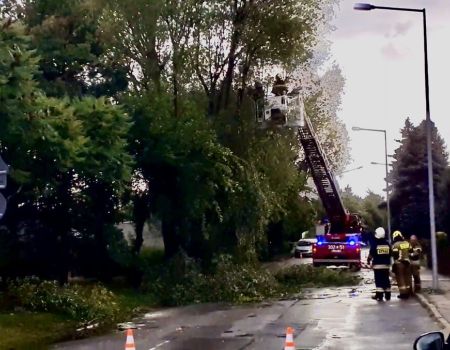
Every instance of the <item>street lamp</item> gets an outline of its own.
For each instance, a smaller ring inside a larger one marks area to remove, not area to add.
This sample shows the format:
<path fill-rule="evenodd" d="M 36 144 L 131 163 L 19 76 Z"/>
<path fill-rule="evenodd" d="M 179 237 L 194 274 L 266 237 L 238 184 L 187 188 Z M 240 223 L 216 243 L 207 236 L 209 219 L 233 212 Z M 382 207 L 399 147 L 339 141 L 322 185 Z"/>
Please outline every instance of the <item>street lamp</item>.
<path fill-rule="evenodd" d="M 362 167 L 364 166 L 360 166 L 352 169 L 345 170 L 339 173 L 339 175 L 343 175 L 342 174 L 357 170 L 364 168 Z"/>
<path fill-rule="evenodd" d="M 386 164 L 386 163 L 375 162 L 371 162 L 370 164 L 375 165 L 381 165 L 386 166 Z M 389 166 L 393 166 L 393 165 L 392 163 L 388 163 L 387 165 Z"/>
<path fill-rule="evenodd" d="M 386 175 L 385 180 L 386 188 L 386 192 L 387 214 L 388 235 L 388 239 L 390 243 L 391 241 L 391 222 L 390 201 L 389 191 L 388 178 L 388 163 L 387 142 L 387 135 L 386 130 L 382 129 L 372 129 L 357 127 L 352 127 L 353 132 L 354 131 L 362 131 L 379 132 L 384 133 L 385 149 L 385 169 Z"/>
<path fill-rule="evenodd" d="M 431 138 L 432 123 L 430 116 L 429 85 L 428 62 L 427 38 L 426 9 L 405 8 L 378 6 L 364 3 L 358 3 L 354 5 L 354 9 L 357 10 L 368 11 L 376 9 L 387 10 L 413 12 L 417 12 L 422 13 L 423 21 L 424 54 L 425 82 L 426 115 L 427 156 L 428 170 L 429 207 L 430 227 L 432 262 L 432 288 L 434 291 L 438 290 L 438 274 L 436 240 L 435 233 L 436 229 L 435 224 L 434 189 L 433 178 Z"/>

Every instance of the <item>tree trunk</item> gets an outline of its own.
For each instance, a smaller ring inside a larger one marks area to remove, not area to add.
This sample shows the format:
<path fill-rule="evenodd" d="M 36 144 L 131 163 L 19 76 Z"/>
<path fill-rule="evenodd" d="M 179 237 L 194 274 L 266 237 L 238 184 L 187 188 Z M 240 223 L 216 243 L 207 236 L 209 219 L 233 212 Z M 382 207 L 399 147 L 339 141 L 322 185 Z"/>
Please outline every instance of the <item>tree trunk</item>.
<path fill-rule="evenodd" d="M 134 251 L 137 256 L 139 254 L 143 244 L 144 239 L 143 238 L 143 233 L 145 225 L 145 222 L 149 219 L 150 215 L 149 198 L 146 194 L 142 196 L 136 196 L 134 200 L 133 211 L 133 219 L 135 227 L 135 236 L 136 234 L 134 245 Z"/>
<path fill-rule="evenodd" d="M 106 232 L 105 229 L 109 222 L 108 217 L 108 211 L 113 209 L 112 208 L 110 197 L 111 195 L 110 191 L 102 184 L 93 184 L 91 190 L 94 198 L 96 198 L 93 210 L 95 214 L 94 225 L 94 230 L 96 250 L 97 271 L 98 277 L 102 280 L 110 281 L 113 276 L 114 272 L 110 265 L 111 261 L 109 257 L 107 246 Z"/>
<path fill-rule="evenodd" d="M 224 109 L 228 108 L 229 104 L 231 90 L 233 81 L 233 77 L 236 64 L 236 56 L 239 43 L 241 39 L 242 31 L 242 27 L 244 23 L 247 18 L 247 4 L 245 0 L 243 4 L 240 9 L 238 7 L 238 3 L 236 0 L 235 2 L 234 8 L 235 12 L 235 17 L 233 23 L 233 33 L 231 39 L 228 64 L 226 74 L 223 83 L 223 88 L 220 94 L 224 93 L 224 102 L 223 107 Z M 222 96 L 219 96 L 220 102 L 218 105 L 220 109 L 220 107 Z"/>
<path fill-rule="evenodd" d="M 70 209 L 72 202 L 72 198 L 70 193 L 72 185 L 72 174 L 70 171 L 65 174 L 61 174 L 61 182 L 59 190 L 60 197 L 59 198 L 60 205 L 55 210 L 54 222 L 53 223 L 54 231 L 59 241 L 59 251 L 57 255 L 58 256 L 56 264 L 56 274 L 58 282 L 62 285 L 68 282 L 68 274 L 70 267 L 70 250 L 69 237 L 72 227 Z"/>
<path fill-rule="evenodd" d="M 250 70 L 250 65 L 247 61 L 246 64 L 244 66 L 241 79 L 241 87 L 239 91 L 238 98 L 238 108 L 240 109 L 241 106 L 243 102 L 245 91 L 245 90 L 247 86 L 247 80 L 248 74 Z"/>
<path fill-rule="evenodd" d="M 232 85 L 235 66 L 235 62 L 236 58 L 235 56 L 237 48 L 237 40 L 238 36 L 236 32 L 233 35 L 233 39 L 231 45 L 227 70 L 222 86 L 221 90 L 219 94 L 217 103 L 216 108 L 216 114 L 222 109 L 226 109 L 229 104 L 229 99 Z M 223 105 L 222 100 L 224 100 Z"/>
<path fill-rule="evenodd" d="M 165 256 L 167 260 L 172 257 L 178 252 L 180 243 L 176 231 L 176 227 L 174 223 L 172 218 L 168 215 L 164 213 L 162 220 L 162 232 L 163 240 L 165 248 Z"/>

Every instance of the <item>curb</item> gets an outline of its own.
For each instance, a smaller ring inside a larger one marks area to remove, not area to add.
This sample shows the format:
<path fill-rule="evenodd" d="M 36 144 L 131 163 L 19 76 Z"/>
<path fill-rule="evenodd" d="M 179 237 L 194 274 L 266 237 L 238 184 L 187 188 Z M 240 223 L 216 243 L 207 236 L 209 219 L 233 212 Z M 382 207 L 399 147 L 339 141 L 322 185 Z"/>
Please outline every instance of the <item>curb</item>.
<path fill-rule="evenodd" d="M 441 324 L 442 328 L 447 332 L 449 332 L 450 330 L 450 324 L 442 315 L 434 304 L 427 299 L 427 298 L 420 294 L 416 294 L 415 296 L 416 296 L 422 306 L 429 311 L 436 320 L 437 321 Z"/>

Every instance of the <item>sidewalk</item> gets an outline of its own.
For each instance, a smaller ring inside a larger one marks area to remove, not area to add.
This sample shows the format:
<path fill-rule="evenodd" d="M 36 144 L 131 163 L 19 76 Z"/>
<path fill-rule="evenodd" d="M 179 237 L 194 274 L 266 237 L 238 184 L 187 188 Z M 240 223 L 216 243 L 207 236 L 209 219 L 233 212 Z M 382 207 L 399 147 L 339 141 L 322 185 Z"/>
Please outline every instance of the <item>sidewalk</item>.
<path fill-rule="evenodd" d="M 439 291 L 436 293 L 432 293 L 431 286 L 432 288 L 432 274 L 431 270 L 422 267 L 421 271 L 422 287 L 422 293 L 416 295 L 417 296 L 422 305 L 429 310 L 440 323 L 447 334 L 450 333 L 450 277 L 439 275 Z"/>

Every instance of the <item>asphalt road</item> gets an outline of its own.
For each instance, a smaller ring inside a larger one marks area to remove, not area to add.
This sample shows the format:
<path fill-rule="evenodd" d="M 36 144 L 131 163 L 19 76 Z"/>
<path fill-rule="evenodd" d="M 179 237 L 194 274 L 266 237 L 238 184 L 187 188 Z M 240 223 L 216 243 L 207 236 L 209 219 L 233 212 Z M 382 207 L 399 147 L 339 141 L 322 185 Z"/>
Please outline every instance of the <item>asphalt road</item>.
<path fill-rule="evenodd" d="M 404 302 L 396 299 L 395 294 L 390 302 L 377 302 L 370 299 L 373 283 L 370 271 L 363 271 L 364 284 L 354 289 L 349 287 L 306 291 L 305 299 L 283 301 L 243 307 L 219 305 L 205 305 L 168 309 L 149 314 L 137 321 L 139 328 L 133 331 L 137 350 L 235 350 L 239 349 L 258 350 L 283 350 L 285 333 L 287 325 L 295 329 L 295 343 L 297 349 L 336 350 L 402 350 L 411 349 L 415 338 L 422 333 L 440 329 L 415 298 Z M 108 349 L 124 349 L 125 337 L 124 331 L 110 335 L 57 345 L 55 349 L 78 350 Z M 300 262 L 293 260 L 289 264 Z"/>

